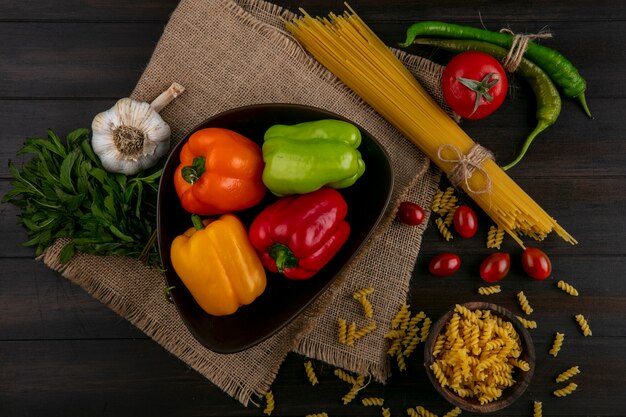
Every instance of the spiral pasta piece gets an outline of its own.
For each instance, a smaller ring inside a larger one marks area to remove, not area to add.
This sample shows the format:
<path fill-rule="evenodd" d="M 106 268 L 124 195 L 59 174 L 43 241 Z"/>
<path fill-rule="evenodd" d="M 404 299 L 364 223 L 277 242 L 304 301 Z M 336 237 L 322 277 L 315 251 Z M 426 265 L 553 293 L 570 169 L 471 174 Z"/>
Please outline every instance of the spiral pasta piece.
<path fill-rule="evenodd" d="M 459 407 L 455 407 L 442 416 L 443 417 L 458 417 L 460 414 L 461 416 L 462 411 Z"/>
<path fill-rule="evenodd" d="M 565 292 L 570 295 L 574 296 L 578 296 L 579 294 L 578 290 L 571 285 L 560 279 L 557 283 L 557 287 Z"/>
<path fill-rule="evenodd" d="M 311 361 L 308 361 L 304 363 L 304 367 L 307 375 L 307 377 L 311 384 L 312 385 L 314 386 L 319 383 L 319 381 L 316 375 Z"/>
<path fill-rule="evenodd" d="M 512 359 L 509 361 L 512 365 L 517 367 L 524 371 L 528 371 L 530 368 L 530 367 L 529 363 L 523 360 L 515 358 L 516 359 Z"/>
<path fill-rule="evenodd" d="M 348 326 L 346 334 L 346 345 L 350 346 L 354 345 L 354 343 L 356 339 L 356 324 L 357 323 L 353 322 L 348 325 Z"/>
<path fill-rule="evenodd" d="M 402 304 L 399 310 L 391 321 L 390 326 L 392 330 L 399 329 L 404 322 L 407 322 L 407 326 L 408 328 L 408 323 L 410 319 L 410 310 L 409 312 L 410 306 L 407 304 Z"/>
<path fill-rule="evenodd" d="M 536 321 L 530 320 L 528 320 L 520 316 L 516 316 L 516 317 L 522 324 L 525 328 L 529 329 L 533 329 L 537 328 L 537 324 Z"/>
<path fill-rule="evenodd" d="M 263 413 L 267 415 L 271 415 L 275 407 L 275 402 L 273 394 L 274 393 L 270 390 L 265 394 L 266 406 L 264 410 L 263 409 Z"/>
<path fill-rule="evenodd" d="M 446 241 L 450 241 L 453 237 L 451 232 L 450 231 L 442 218 L 438 218 L 434 220 L 437 227 L 437 228 L 440 233 Z"/>
<path fill-rule="evenodd" d="M 398 351 L 395 356 L 396 358 L 396 360 L 399 371 L 403 372 L 407 370 L 406 364 L 405 357 L 401 351 Z"/>
<path fill-rule="evenodd" d="M 431 210 L 436 213 L 438 213 L 440 209 L 442 198 L 444 194 L 444 193 L 441 189 L 437 189 L 433 198 L 433 200 L 431 206 Z"/>
<path fill-rule="evenodd" d="M 406 411 L 408 416 L 411 417 L 421 417 L 418 413 L 415 408 L 408 408 Z"/>
<path fill-rule="evenodd" d="M 565 387 L 554 391 L 553 394 L 558 397 L 563 397 L 569 395 L 574 392 L 577 388 L 578 385 L 574 383 L 570 383 Z"/>
<path fill-rule="evenodd" d="M 549 352 L 549 354 L 555 357 L 557 356 L 561 348 L 564 341 L 564 333 L 562 333 L 556 332 L 555 339 L 554 338 L 553 344 Z"/>
<path fill-rule="evenodd" d="M 421 406 L 417 406 L 416 409 L 417 413 L 422 417 L 438 417 L 436 414 L 428 410 Z"/>
<path fill-rule="evenodd" d="M 423 343 L 427 339 L 430 332 L 430 328 L 432 323 L 431 319 L 427 316 L 424 320 L 421 330 L 421 340 Z"/>
<path fill-rule="evenodd" d="M 344 382 L 354 385 L 358 383 L 357 377 L 354 376 L 344 370 L 340 368 L 336 368 L 334 372 L 334 375 Z"/>
<path fill-rule="evenodd" d="M 343 404 L 346 405 L 353 401 L 356 397 L 358 393 L 361 388 L 361 386 L 357 384 L 354 384 L 350 389 L 342 398 Z"/>
<path fill-rule="evenodd" d="M 383 407 L 381 410 L 382 417 L 391 417 L 391 413 L 389 408 Z"/>
<path fill-rule="evenodd" d="M 492 225 L 489 230 L 487 236 L 487 242 L 486 244 L 487 248 L 501 249 L 501 247 L 504 237 L 505 232 L 503 228 L 498 226 Z"/>
<path fill-rule="evenodd" d="M 534 401 L 533 408 L 533 417 L 543 417 L 542 410 L 542 402 Z"/>
<path fill-rule="evenodd" d="M 379 397 L 367 397 L 362 399 L 362 404 L 365 406 L 383 406 L 384 404 L 384 399 Z"/>
<path fill-rule="evenodd" d="M 374 293 L 374 288 L 370 286 L 368 287 L 362 288 L 355 291 L 352 293 L 354 299 L 357 299 L 365 297 L 370 294 Z"/>
<path fill-rule="evenodd" d="M 528 315 L 529 315 L 534 311 L 532 307 L 531 307 L 527 298 L 523 291 L 517 292 L 517 296 L 520 306 L 524 312 Z"/>
<path fill-rule="evenodd" d="M 587 320 L 586 319 L 582 314 L 575 315 L 575 319 L 579 325 L 584 336 L 592 336 L 592 332 L 589 325 Z"/>
<path fill-rule="evenodd" d="M 480 287 L 478 289 L 478 294 L 483 295 L 491 295 L 502 292 L 501 291 L 501 289 L 500 285 L 496 285 L 492 286 Z"/>
<path fill-rule="evenodd" d="M 338 342 L 341 344 L 346 344 L 347 328 L 347 323 L 345 319 L 338 319 Z"/>
<path fill-rule="evenodd" d="M 372 303 L 367 299 L 368 298 L 364 296 L 357 299 L 361 305 L 363 309 L 364 317 L 368 318 L 372 318 L 374 313 Z"/>
<path fill-rule="evenodd" d="M 325 412 L 322 412 L 318 413 L 308 414 L 304 417 L 328 417 L 328 414 Z"/>
<path fill-rule="evenodd" d="M 354 334 L 354 342 L 355 342 L 363 337 L 368 334 L 373 332 L 376 328 L 377 327 L 376 322 L 370 322 L 365 326 L 356 330 Z"/>
<path fill-rule="evenodd" d="M 580 372 L 579 366 L 573 366 L 560 374 L 556 377 L 556 381 L 557 383 L 564 382 L 576 375 L 578 375 Z"/>
<path fill-rule="evenodd" d="M 448 227 L 452 225 L 453 223 L 454 217 L 456 210 L 459 206 L 455 204 L 455 205 L 449 208 L 446 215 L 443 218 L 443 223 Z"/>

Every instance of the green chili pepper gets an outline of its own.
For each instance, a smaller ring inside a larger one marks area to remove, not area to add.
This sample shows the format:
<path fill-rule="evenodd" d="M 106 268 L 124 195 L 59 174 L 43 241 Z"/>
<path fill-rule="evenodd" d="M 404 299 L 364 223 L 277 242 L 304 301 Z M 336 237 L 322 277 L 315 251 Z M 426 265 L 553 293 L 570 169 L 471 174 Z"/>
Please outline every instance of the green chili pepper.
<path fill-rule="evenodd" d="M 265 165 L 263 173 L 263 182 L 272 193 L 279 196 L 310 193 L 324 186 L 338 189 L 352 186 L 364 172 L 365 164 L 360 153 L 357 149 L 361 142 L 361 133 L 357 127 L 347 122 L 329 119 L 290 125 L 274 125 L 266 131 L 262 148 Z"/>
<path fill-rule="evenodd" d="M 546 73 L 538 66 L 527 59 L 522 58 L 516 72 L 527 80 L 535 95 L 537 107 L 536 113 L 537 125 L 527 138 L 521 150 L 513 161 L 502 168 L 507 171 L 522 159 L 532 142 L 538 134 L 556 122 L 561 110 L 561 99 L 555 86 Z M 450 52 L 478 51 L 486 53 L 501 61 L 506 55 L 508 51 L 501 47 L 484 42 L 467 40 L 451 40 L 423 38 L 413 40 L 415 44 L 435 46 Z"/>
<path fill-rule="evenodd" d="M 557 85 L 561 87 L 565 96 L 572 98 L 577 98 L 588 116 L 592 117 L 587 105 L 585 97 L 586 82 L 571 62 L 555 50 L 529 41 L 525 56 L 543 69 Z M 495 32 L 472 27 L 432 21 L 417 22 L 408 28 L 405 42 L 399 45 L 405 48 L 412 44 L 415 38 L 421 36 L 433 36 L 446 38 L 472 40 L 488 42 L 507 49 L 512 45 L 513 36 L 507 33 Z"/>

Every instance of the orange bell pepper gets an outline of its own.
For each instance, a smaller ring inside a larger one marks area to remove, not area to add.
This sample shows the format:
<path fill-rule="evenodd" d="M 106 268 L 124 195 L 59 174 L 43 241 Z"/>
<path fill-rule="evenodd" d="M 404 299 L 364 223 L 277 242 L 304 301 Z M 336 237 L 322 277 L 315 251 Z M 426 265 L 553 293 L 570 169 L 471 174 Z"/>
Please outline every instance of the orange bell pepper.
<path fill-rule="evenodd" d="M 232 314 L 240 307 L 251 303 L 264 292 L 266 285 L 266 276 L 263 265 L 249 241 L 245 227 L 238 217 L 232 214 L 226 214 L 215 220 L 206 220 L 202 222 L 198 216 L 192 216 L 194 226 L 173 240 L 171 247 L 171 259 L 174 269 L 201 308 L 209 314 L 219 316 Z"/>
<path fill-rule="evenodd" d="M 192 134 L 180 153 L 180 163 L 174 174 L 174 185 L 183 207 L 188 212 L 200 215 L 213 215 L 242 210 L 253 206 L 260 202 L 266 192 L 266 188 L 261 180 L 264 165 L 260 146 L 244 136 L 231 130 L 222 128 L 204 128 Z"/>

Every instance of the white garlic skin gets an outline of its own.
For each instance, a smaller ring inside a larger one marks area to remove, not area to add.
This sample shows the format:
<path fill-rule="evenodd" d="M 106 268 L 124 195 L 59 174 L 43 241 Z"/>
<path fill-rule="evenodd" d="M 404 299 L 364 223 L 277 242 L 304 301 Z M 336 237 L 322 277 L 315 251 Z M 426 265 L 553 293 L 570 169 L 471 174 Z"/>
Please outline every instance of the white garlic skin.
<path fill-rule="evenodd" d="M 159 114 L 151 107 L 149 103 L 133 100 L 129 98 L 122 98 L 110 109 L 95 116 L 92 123 L 92 147 L 107 171 L 129 175 L 133 175 L 144 169 L 154 166 L 159 159 L 169 150 L 171 133 L 169 125 L 165 123 Z M 144 137 L 142 149 L 135 155 L 127 155 L 120 151 L 114 141 L 114 133 L 121 125 L 134 128 L 142 132 Z"/>

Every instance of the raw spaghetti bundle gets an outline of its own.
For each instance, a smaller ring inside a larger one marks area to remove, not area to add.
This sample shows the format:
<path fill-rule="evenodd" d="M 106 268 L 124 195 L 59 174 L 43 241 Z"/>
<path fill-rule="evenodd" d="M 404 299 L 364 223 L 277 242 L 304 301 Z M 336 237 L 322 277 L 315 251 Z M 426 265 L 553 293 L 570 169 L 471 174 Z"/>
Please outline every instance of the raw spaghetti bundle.
<path fill-rule="evenodd" d="M 438 105 L 392 52 L 347 4 L 348 10 L 342 15 L 330 14 L 328 18 L 313 18 L 301 9 L 304 16 L 285 23 L 287 29 L 313 56 L 400 131 L 445 172 L 453 183 L 467 192 L 488 215 L 523 247 L 519 234 L 542 240 L 553 230 L 565 240 L 573 244 L 577 241 L 562 228 L 495 163 L 490 152 L 473 141 Z"/>

